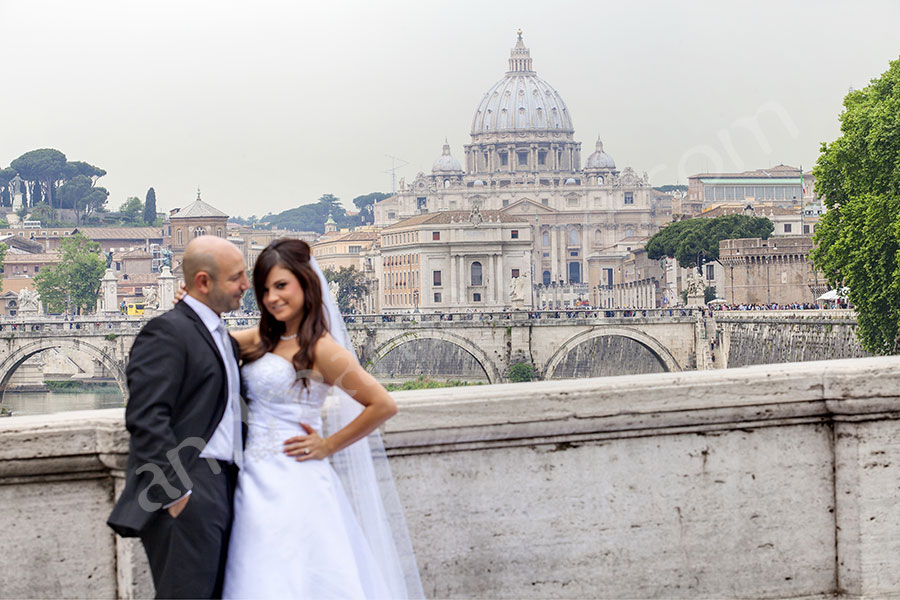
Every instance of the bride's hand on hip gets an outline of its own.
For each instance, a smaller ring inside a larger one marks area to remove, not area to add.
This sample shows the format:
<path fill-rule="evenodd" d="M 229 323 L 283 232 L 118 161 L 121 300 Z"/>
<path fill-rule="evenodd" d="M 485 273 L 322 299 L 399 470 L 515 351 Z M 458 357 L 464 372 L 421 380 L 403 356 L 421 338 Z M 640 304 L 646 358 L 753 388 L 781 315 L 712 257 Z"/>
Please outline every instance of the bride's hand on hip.
<path fill-rule="evenodd" d="M 321 437 L 318 432 L 308 425 L 304 423 L 300 423 L 301 427 L 306 431 L 308 435 L 291 437 L 284 442 L 283 452 L 298 461 L 302 461 L 314 459 L 321 460 L 326 458 L 332 454 L 330 445 L 327 439 Z"/>

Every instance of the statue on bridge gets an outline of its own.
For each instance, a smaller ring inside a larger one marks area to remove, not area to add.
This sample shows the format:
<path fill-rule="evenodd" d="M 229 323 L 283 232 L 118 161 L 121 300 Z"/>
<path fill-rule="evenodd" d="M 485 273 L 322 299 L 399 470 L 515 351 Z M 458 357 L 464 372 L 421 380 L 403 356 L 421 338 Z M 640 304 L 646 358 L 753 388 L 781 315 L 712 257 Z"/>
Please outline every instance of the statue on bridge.
<path fill-rule="evenodd" d="M 525 292 L 527 281 L 527 277 L 523 275 L 518 277 L 514 277 L 510 280 L 509 291 L 509 298 L 513 308 L 516 309 L 524 309 Z"/>
<path fill-rule="evenodd" d="M 38 292 L 25 288 L 18 293 L 17 301 L 19 314 L 25 313 L 36 314 L 39 310 L 40 295 Z"/>
<path fill-rule="evenodd" d="M 159 295 L 157 286 L 151 286 L 149 287 L 143 287 L 142 292 L 144 299 L 145 309 L 157 309 L 159 306 Z"/>

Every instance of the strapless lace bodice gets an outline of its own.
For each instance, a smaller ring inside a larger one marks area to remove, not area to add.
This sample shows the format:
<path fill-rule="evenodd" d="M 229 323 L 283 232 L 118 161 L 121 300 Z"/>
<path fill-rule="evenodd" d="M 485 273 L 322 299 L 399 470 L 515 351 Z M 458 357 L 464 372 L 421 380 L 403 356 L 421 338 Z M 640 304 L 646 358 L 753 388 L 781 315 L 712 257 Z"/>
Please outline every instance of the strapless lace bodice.
<path fill-rule="evenodd" d="M 291 436 L 307 434 L 299 424 L 304 423 L 321 433 L 322 420 L 321 410 L 330 386 L 324 383 L 311 380 L 307 389 L 296 378 L 296 372 L 292 363 L 276 354 L 270 353 L 242 367 L 242 377 L 246 384 L 246 394 L 249 406 L 248 435 L 245 445 L 245 451 L 251 453 L 263 453 L 280 452 L 284 440 Z"/>

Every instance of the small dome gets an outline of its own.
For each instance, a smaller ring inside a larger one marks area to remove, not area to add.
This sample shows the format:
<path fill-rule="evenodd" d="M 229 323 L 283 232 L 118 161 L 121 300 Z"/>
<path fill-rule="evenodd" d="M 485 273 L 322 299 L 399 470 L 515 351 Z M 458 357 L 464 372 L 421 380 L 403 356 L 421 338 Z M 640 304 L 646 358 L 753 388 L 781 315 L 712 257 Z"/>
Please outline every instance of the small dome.
<path fill-rule="evenodd" d="M 485 185 L 483 181 L 479 179 L 477 180 L 475 180 L 473 184 L 474 187 L 482 187 Z"/>
<path fill-rule="evenodd" d="M 437 173 L 458 173 L 463 171 L 462 167 L 459 161 L 450 154 L 450 147 L 446 140 L 443 146 L 443 153 L 433 164 L 432 172 Z"/>
<path fill-rule="evenodd" d="M 603 151 L 603 144 L 599 137 L 598 138 L 595 152 L 588 157 L 585 163 L 585 169 L 615 169 L 615 164 L 613 158 Z"/>
<path fill-rule="evenodd" d="M 576 184 L 576 180 L 573 178 L 567 178 L 564 183 L 564 185 L 574 185 Z"/>

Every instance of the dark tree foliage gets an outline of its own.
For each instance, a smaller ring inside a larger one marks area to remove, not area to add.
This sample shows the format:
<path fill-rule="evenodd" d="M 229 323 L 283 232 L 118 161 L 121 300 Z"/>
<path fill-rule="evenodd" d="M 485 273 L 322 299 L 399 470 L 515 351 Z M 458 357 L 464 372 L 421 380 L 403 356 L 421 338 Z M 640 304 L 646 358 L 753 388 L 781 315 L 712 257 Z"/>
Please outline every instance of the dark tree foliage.
<path fill-rule="evenodd" d="M 681 191 L 686 192 L 689 186 L 685 185 L 678 185 L 668 184 L 652 188 L 658 191 L 666 193 L 676 191 Z"/>
<path fill-rule="evenodd" d="M 681 267 L 697 267 L 697 254 L 701 252 L 711 261 L 719 258 L 719 242 L 726 239 L 749 238 L 758 238 L 767 239 L 774 229 L 772 222 L 767 218 L 742 215 L 726 215 L 714 218 L 694 218 L 671 223 L 649 239 L 646 248 L 649 258 L 654 259 L 665 257 L 675 257 Z"/>
<path fill-rule="evenodd" d="M 43 192 L 42 197 L 46 197 L 52 208 L 54 197 L 54 189 L 57 181 L 63 179 L 66 165 L 66 156 L 60 151 L 53 149 L 40 149 L 27 152 L 11 162 L 11 167 L 19 174 L 22 179 L 33 183 L 31 192 L 33 196 L 39 191 Z"/>
<path fill-rule="evenodd" d="M 157 218 L 156 195 L 153 186 L 147 190 L 143 211 L 143 220 L 147 226 L 151 226 L 154 224 Z"/>
<path fill-rule="evenodd" d="M 324 234 L 325 224 L 330 214 L 340 228 L 354 226 L 355 224 L 352 218 L 347 217 L 346 210 L 339 204 L 339 199 L 331 194 L 325 194 L 316 203 L 301 206 L 283 212 L 277 215 L 267 216 L 264 220 L 274 227 L 298 231 L 313 231 Z"/>
<path fill-rule="evenodd" d="M 359 225 L 368 225 L 374 223 L 374 204 L 391 196 L 391 194 L 380 192 L 373 192 L 368 194 L 359 196 L 353 199 L 353 203 L 359 210 Z"/>
<path fill-rule="evenodd" d="M 900 209 L 900 58 L 890 63 L 890 69 L 863 89 L 850 92 L 844 99 L 844 111 L 840 114 L 841 136 L 831 143 L 822 145 L 821 154 L 814 169 L 817 194 L 825 199 L 827 211 L 819 221 L 814 238 L 817 246 L 812 253 L 813 261 L 825 274 L 832 286 L 838 288 L 847 287 L 849 300 L 856 306 L 859 339 L 865 350 L 880 354 L 896 353 L 900 344 Z"/>
<path fill-rule="evenodd" d="M 98 179 L 106 174 L 105 170 L 82 161 L 68 161 L 63 153 L 54 149 L 41 149 L 30 151 L 13 160 L 9 168 L 0 171 L 0 203 L 10 207 L 15 190 L 9 189 L 8 181 L 17 174 L 22 179 L 29 206 L 33 207 L 45 201 L 51 209 L 61 208 L 74 210 L 78 222 L 95 211 L 101 210 L 108 194 L 104 188 L 95 187 Z M 88 181 L 92 190 L 84 193 L 74 193 L 74 188 L 83 190 L 83 180 Z M 62 193 L 63 188 L 71 182 L 76 182 L 66 193 Z"/>
<path fill-rule="evenodd" d="M 75 212 L 77 223 L 82 224 L 95 212 L 99 211 L 107 201 L 108 191 L 102 187 L 95 187 L 91 178 L 86 175 L 77 175 L 60 186 L 59 192 L 60 203 L 63 207 L 70 208 Z"/>
<path fill-rule="evenodd" d="M 324 269 L 323 272 L 327 280 L 330 282 L 336 281 L 340 286 L 336 300 L 342 313 L 348 313 L 352 312 L 355 306 L 359 306 L 368 290 L 368 286 L 362 272 L 352 266 L 350 267 L 342 267 L 336 271 L 331 269 Z"/>

